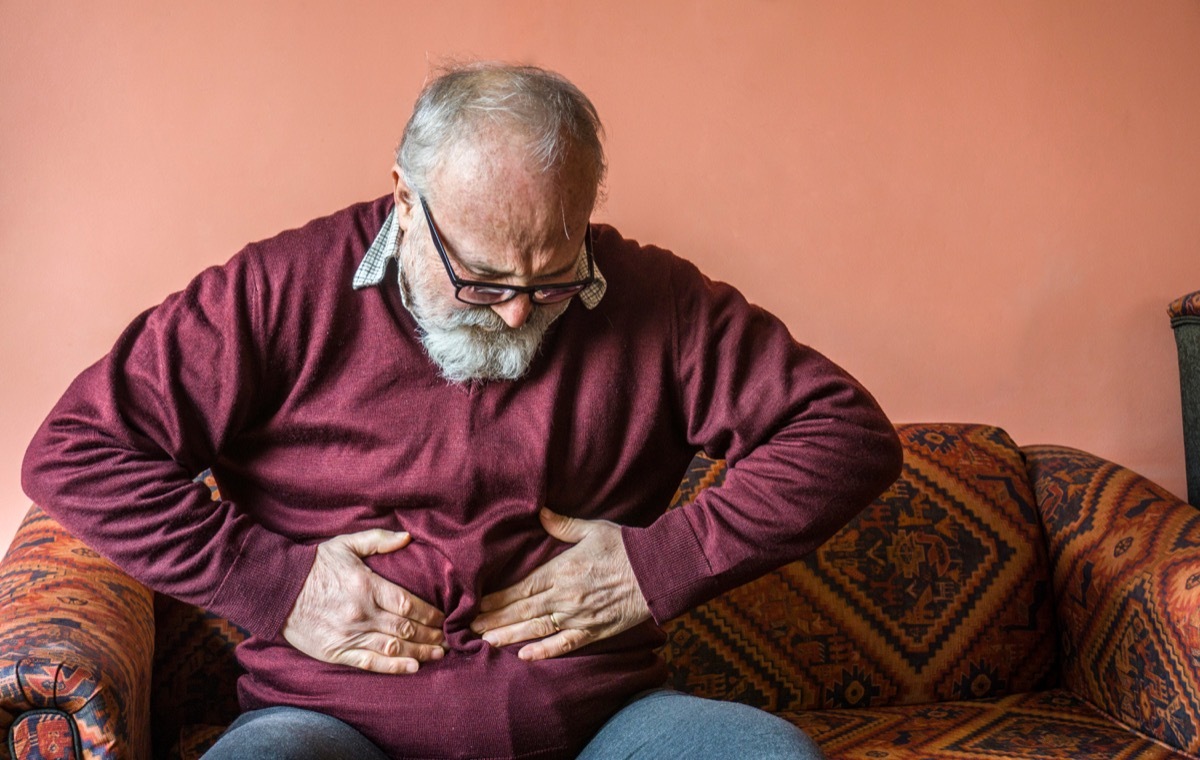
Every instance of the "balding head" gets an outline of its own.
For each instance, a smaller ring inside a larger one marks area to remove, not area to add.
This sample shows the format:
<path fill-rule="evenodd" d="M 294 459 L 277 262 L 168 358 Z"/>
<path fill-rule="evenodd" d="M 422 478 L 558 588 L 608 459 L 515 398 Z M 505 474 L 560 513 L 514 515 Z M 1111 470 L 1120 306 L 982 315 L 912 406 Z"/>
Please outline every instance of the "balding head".
<path fill-rule="evenodd" d="M 593 201 L 605 176 L 606 164 L 601 138 L 603 129 L 594 105 L 577 87 L 555 73 L 534 67 L 491 63 L 477 63 L 443 71 L 427 85 L 418 98 L 397 152 L 397 164 L 407 185 L 423 196 L 436 201 L 433 176 L 442 164 L 475 145 L 503 134 L 506 141 L 518 140 L 529 172 L 545 174 L 553 182 L 580 182 L 589 187 Z"/>

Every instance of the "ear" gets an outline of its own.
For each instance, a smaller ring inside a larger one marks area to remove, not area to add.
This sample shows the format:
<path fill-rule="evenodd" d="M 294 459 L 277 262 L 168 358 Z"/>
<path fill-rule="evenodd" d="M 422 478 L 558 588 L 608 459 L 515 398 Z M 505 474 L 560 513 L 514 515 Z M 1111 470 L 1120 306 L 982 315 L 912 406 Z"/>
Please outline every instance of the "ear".
<path fill-rule="evenodd" d="M 419 201 L 416 192 L 408 186 L 398 165 L 394 165 L 392 171 L 396 217 L 396 221 L 402 231 L 407 232 L 411 227 L 417 205 Z"/>

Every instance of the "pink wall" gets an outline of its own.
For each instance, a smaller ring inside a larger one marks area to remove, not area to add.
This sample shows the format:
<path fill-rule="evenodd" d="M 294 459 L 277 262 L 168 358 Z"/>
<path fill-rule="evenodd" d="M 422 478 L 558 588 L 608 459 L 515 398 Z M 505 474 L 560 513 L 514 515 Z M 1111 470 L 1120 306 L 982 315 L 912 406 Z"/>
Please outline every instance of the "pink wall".
<path fill-rule="evenodd" d="M 863 379 L 895 419 L 984 421 L 1004 425 L 1021 443 L 1054 442 L 1086 448 L 1131 466 L 1179 493 L 1185 492 L 1176 362 L 1164 305 L 1200 284 L 1200 9 L 1194 0 L 1135 3 L 1078 0 L 972 3 L 905 0 L 894 2 L 607 2 L 271 3 L 42 2 L 19 0 L 0 3 L 0 353 L 0 542 L 6 545 L 27 505 L 18 483 L 20 455 L 38 423 L 75 374 L 105 352 L 130 318 L 247 242 L 388 189 L 391 152 L 429 61 L 457 55 L 527 60 L 559 69 L 592 95 L 609 127 L 612 172 L 607 205 L 597 215 L 633 237 L 670 246 L 783 317 L 798 338 L 823 350 Z"/>

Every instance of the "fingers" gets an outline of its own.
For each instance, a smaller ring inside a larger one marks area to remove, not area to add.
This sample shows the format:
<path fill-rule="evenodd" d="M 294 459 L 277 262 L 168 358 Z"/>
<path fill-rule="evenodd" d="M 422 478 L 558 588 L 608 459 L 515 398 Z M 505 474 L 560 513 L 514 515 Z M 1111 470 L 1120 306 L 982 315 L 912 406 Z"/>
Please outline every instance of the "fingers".
<path fill-rule="evenodd" d="M 439 660 L 445 656 L 443 632 L 439 629 L 419 624 L 407 618 L 381 610 L 377 610 L 370 623 L 375 629 L 349 635 L 342 644 L 329 654 L 328 661 L 382 673 L 402 674 L 416 672 L 422 663 Z"/>
<path fill-rule="evenodd" d="M 318 660 L 385 673 L 409 673 L 417 671 L 421 663 L 440 659 L 445 655 L 442 613 L 424 600 L 375 574 L 362 560 L 365 556 L 401 549 L 411 541 L 408 534 L 382 530 L 370 530 L 333 538 L 318 547 L 317 557 L 281 631 L 282 637 L 298 650 Z"/>
<path fill-rule="evenodd" d="M 588 523 L 592 521 L 569 517 L 555 512 L 543 507 L 539 512 L 539 518 L 548 534 L 558 540 L 568 543 L 577 543 L 583 540 L 590 531 Z"/>
<path fill-rule="evenodd" d="M 486 613 L 500 609 L 519 601 L 545 592 L 553 586 L 558 569 L 564 561 L 565 553 L 540 567 L 520 582 L 511 586 L 483 597 L 480 601 L 480 611 Z M 598 524 L 609 524 L 604 521 L 593 521 L 570 517 L 542 508 L 539 512 L 539 517 L 548 533 L 556 539 L 569 543 L 578 543 L 588 536 Z"/>
<path fill-rule="evenodd" d="M 421 665 L 415 659 L 399 657 L 389 657 L 374 651 L 362 649 L 352 649 L 345 652 L 333 662 L 377 673 L 398 675 L 416 673 Z"/>
<path fill-rule="evenodd" d="M 411 537 L 407 532 L 397 532 L 380 529 L 373 529 L 339 536 L 331 540 L 342 543 L 352 550 L 358 557 L 363 557 L 395 551 L 410 543 Z"/>
<path fill-rule="evenodd" d="M 534 613 L 531 606 L 526 606 L 527 612 L 518 612 L 511 608 L 504 610 L 508 622 L 501 622 L 496 616 L 489 620 L 481 617 L 471 624 L 472 630 L 479 626 L 483 633 L 482 639 L 493 646 L 503 646 L 524 641 L 552 636 L 568 625 L 563 616 L 559 615 L 557 621 L 554 613 Z"/>
<path fill-rule="evenodd" d="M 480 634 L 507 626 L 542 615 L 548 612 L 541 603 L 529 598 L 518 598 L 498 608 L 494 607 L 476 617 L 469 627 L 476 633 Z M 481 601 L 481 609 L 486 609 Z"/>
<path fill-rule="evenodd" d="M 483 597 L 480 601 L 480 610 L 485 613 L 497 610 L 547 591 L 553 584 L 553 568 L 556 561 L 552 560 L 548 564 L 542 566 L 518 583 Z"/>
<path fill-rule="evenodd" d="M 420 663 L 443 659 L 445 652 L 442 647 L 426 644 L 419 644 L 398 638 L 392 635 L 376 632 L 371 632 L 354 637 L 339 653 L 335 654 L 335 661 L 342 661 L 355 658 L 354 652 L 368 652 L 378 656 L 384 660 L 411 660 L 413 665 L 404 672 L 416 672 Z"/>
<path fill-rule="evenodd" d="M 619 526 L 608 521 L 571 518 L 543 509 L 540 518 L 548 534 L 562 541 L 575 544 L 532 572 L 524 581 L 484 597 L 480 602 L 481 614 L 471 623 L 471 629 L 491 645 L 500 646 L 530 641 L 518 651 L 522 659 L 537 660 L 560 656 L 596 641 L 614 636 L 650 618 L 650 613 L 624 549 Z"/>
<path fill-rule="evenodd" d="M 444 614 L 423 600 L 404 589 L 379 577 L 374 577 L 373 596 L 378 608 L 374 617 L 374 626 L 386 639 L 384 646 L 389 646 L 388 641 L 397 643 L 400 647 L 383 649 L 371 646 L 365 648 L 378 650 L 387 655 L 404 655 L 422 662 L 443 657 L 446 642 L 443 630 Z"/>
<path fill-rule="evenodd" d="M 373 595 L 375 603 L 382 609 L 421 624 L 440 629 L 444 621 L 444 613 L 400 586 L 375 575 L 373 579 Z"/>
<path fill-rule="evenodd" d="M 584 630 L 568 628 L 548 637 L 522 647 L 518 652 L 518 657 L 525 661 L 535 661 L 558 657 L 580 648 L 592 642 L 596 637 Z"/>
<path fill-rule="evenodd" d="M 434 645 L 440 648 L 445 644 L 445 637 L 441 628 L 418 623 L 408 618 L 381 610 L 377 615 L 375 621 L 375 627 L 378 632 L 392 638 L 396 638 L 416 643 Z"/>

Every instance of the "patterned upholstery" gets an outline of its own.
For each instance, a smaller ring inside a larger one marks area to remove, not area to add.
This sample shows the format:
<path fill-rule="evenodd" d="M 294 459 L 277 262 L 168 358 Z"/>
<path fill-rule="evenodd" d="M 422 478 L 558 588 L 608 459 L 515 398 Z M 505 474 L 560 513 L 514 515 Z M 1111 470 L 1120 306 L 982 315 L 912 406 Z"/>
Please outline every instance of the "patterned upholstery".
<path fill-rule="evenodd" d="M 1168 314 L 1173 319 L 1184 317 L 1200 317 L 1200 290 L 1193 293 L 1183 296 L 1171 302 L 1168 306 Z"/>
<path fill-rule="evenodd" d="M 879 499 L 812 555 L 691 611 L 668 625 L 669 642 L 665 651 L 673 686 L 709 697 L 736 700 L 774 711 L 894 705 L 979 698 L 1044 688 L 1054 677 L 1055 645 L 1047 559 L 1021 453 L 1004 432 L 990 426 L 900 426 L 906 461 L 900 479 Z M 687 501 L 701 486 L 721 480 L 724 463 L 696 460 L 676 501 Z"/>
<path fill-rule="evenodd" d="M 0 750 L 5 759 L 16 749 L 19 757 L 67 757 L 104 758 L 147 757 L 149 750 L 149 686 L 153 632 L 152 594 L 66 532 L 36 506 L 25 518 L 0 568 L 0 609 L 4 610 L 0 635 L 0 727 L 10 738 Z M 75 736 L 62 729 L 55 715 L 71 715 Z"/>
<path fill-rule="evenodd" d="M 33 758 L 40 760 L 78 760 L 83 756 L 74 720 L 68 715 L 58 709 L 41 711 L 31 711 L 22 715 L 22 719 L 13 725 L 10 736 L 11 751 L 18 757 Z"/>
<path fill-rule="evenodd" d="M 1197 756 L 1200 719 L 1200 518 L 1195 510 L 1129 471 L 1078 451 L 1049 447 L 1018 448 L 997 428 L 971 425 L 906 425 L 899 428 L 906 452 L 903 475 L 892 488 L 813 555 L 710 602 L 667 626 L 671 684 L 694 693 L 745 702 L 775 711 L 813 735 L 831 757 L 903 760 L 954 758 L 1169 758 Z M 236 712 L 234 646 L 246 633 L 201 610 L 153 595 L 134 584 L 34 507 L 0 568 L 0 721 L 18 758 L 148 757 L 153 724 L 153 757 L 199 758 Z M 677 493 L 676 508 L 724 477 L 724 463 L 697 457 Z"/>
<path fill-rule="evenodd" d="M 1043 446 L 1026 449 L 1054 563 L 1054 588 L 1060 624 L 1064 685 L 1136 732 L 1200 755 L 1200 511 L 1132 472 L 1077 450 Z"/>
<path fill-rule="evenodd" d="M 210 613 L 163 596 L 155 598 L 156 637 L 151 709 L 154 732 L 155 757 L 188 757 L 188 747 L 196 745 L 199 726 L 227 726 L 238 714 L 236 683 L 241 672 L 234 657 L 234 647 L 248 636 L 247 632 Z M 209 745 L 201 738 L 202 749 Z"/>
<path fill-rule="evenodd" d="M 1053 690 L 972 701 L 945 702 L 915 706 L 782 714 L 812 736 L 831 757 L 840 759 L 887 760 L 972 760 L 1030 758 L 1047 758 L 1079 760 L 1158 760 L 1183 757 L 1172 750 L 1125 731 L 1067 690 Z"/>

